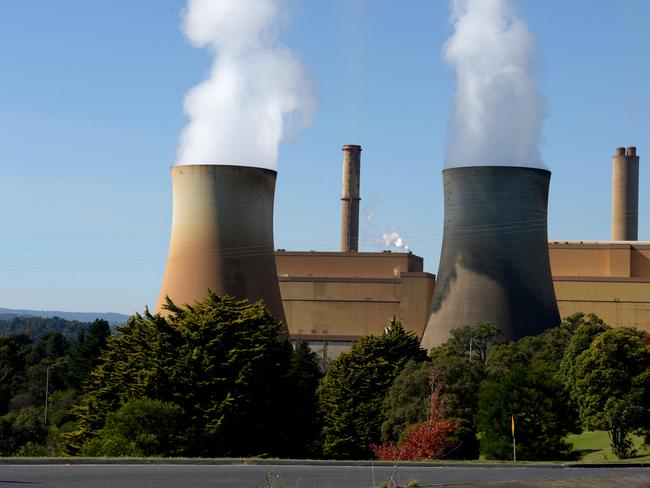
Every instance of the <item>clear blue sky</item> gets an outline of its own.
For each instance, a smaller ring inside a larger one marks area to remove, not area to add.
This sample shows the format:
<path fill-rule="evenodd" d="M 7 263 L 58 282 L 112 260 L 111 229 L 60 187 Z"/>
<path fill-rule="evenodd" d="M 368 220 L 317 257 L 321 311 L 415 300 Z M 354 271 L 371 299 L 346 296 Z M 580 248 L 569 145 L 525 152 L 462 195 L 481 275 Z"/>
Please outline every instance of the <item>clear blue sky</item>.
<path fill-rule="evenodd" d="M 178 136 L 186 120 L 181 109 L 184 93 L 204 78 L 212 60 L 207 52 L 192 48 L 179 30 L 183 0 L 0 0 L 0 208 L 2 227 L 0 242 L 0 307 L 133 313 L 155 304 L 167 253 L 171 216 L 170 166 L 174 161 Z M 276 247 L 291 250 L 338 250 L 342 144 L 362 144 L 362 206 L 370 204 L 376 215 L 372 230 L 363 225 L 361 250 L 380 250 L 376 236 L 394 226 L 415 253 L 424 257 L 426 271 L 437 272 L 443 220 L 441 175 L 453 90 L 453 75 L 441 56 L 442 45 L 452 31 L 447 0 L 327 0 L 291 0 L 292 23 L 281 39 L 298 54 L 315 81 L 320 105 L 314 124 L 280 152 L 275 224 Z M 641 157 L 640 238 L 650 240 L 650 129 L 650 2 L 643 0 L 519 0 L 519 8 L 539 42 L 539 86 L 546 99 L 548 113 L 540 152 L 552 173 L 548 236 L 552 239 L 609 239 L 611 155 L 617 145 L 637 145 Z"/>

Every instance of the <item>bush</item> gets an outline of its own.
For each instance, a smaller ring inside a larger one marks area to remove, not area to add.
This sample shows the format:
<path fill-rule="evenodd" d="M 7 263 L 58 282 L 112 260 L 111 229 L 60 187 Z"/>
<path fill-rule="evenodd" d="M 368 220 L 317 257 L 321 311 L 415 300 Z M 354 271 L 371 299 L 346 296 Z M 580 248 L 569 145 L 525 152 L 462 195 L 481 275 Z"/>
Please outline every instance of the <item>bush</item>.
<path fill-rule="evenodd" d="M 178 454 L 184 444 L 184 439 L 180 436 L 183 430 L 181 426 L 184 412 L 180 407 L 172 403 L 146 398 L 130 400 L 122 406 L 117 412 L 111 413 L 107 416 L 105 425 L 97 438 L 89 442 L 82 450 L 83 454 L 89 456 L 107 456 L 111 457 L 126 456 L 142 457 L 147 456 L 173 456 Z"/>

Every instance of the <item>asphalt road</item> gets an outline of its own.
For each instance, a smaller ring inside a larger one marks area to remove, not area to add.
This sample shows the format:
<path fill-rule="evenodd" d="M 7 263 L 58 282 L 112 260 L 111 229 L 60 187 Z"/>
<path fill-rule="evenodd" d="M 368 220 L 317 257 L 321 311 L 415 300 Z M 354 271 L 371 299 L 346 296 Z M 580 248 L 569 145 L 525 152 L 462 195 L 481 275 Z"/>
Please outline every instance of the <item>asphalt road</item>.
<path fill-rule="evenodd" d="M 246 465 L 242 464 L 226 465 L 100 465 L 0 465 L 0 487 L 89 488 L 177 488 L 181 487 L 212 488 L 371 488 L 391 480 L 404 487 L 411 478 L 417 480 L 419 486 L 427 485 L 472 484 L 511 480 L 519 481 L 609 479 L 624 477 L 650 481 L 650 468 L 589 468 L 482 466 L 468 467 L 430 466 L 426 467 L 350 466 L 270 465 Z"/>

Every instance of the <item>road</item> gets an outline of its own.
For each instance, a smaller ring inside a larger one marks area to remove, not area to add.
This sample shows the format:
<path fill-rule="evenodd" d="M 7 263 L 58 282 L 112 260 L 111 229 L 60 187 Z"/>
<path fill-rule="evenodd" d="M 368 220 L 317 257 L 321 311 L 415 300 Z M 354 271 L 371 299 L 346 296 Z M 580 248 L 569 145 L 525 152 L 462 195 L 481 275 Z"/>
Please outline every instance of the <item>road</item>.
<path fill-rule="evenodd" d="M 605 479 L 622 478 L 640 480 L 640 484 L 631 486 L 650 486 L 650 468 L 585 468 L 563 467 L 462 466 L 392 467 L 387 466 L 293 465 L 247 465 L 243 464 L 217 465 L 166 464 L 158 465 L 111 464 L 35 465 L 5 465 L 0 465 L 0 487 L 91 488 L 177 488 L 181 487 L 208 488 L 371 488 L 391 479 L 404 487 L 410 479 L 417 480 L 419 486 L 428 485 L 471 484 L 512 480 L 520 481 Z"/>

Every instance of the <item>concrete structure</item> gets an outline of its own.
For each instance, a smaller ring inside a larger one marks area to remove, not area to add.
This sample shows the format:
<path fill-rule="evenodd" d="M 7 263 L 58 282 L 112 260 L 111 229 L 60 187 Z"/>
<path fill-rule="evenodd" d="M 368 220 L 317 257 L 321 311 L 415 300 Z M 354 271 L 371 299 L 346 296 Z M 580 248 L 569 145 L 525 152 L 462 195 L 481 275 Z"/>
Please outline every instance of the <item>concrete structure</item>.
<path fill-rule="evenodd" d="M 575 312 L 595 313 L 612 326 L 631 326 L 650 331 L 650 242 L 554 241 L 549 243 L 549 251 L 554 283 L 560 313 L 563 318 Z"/>
<path fill-rule="evenodd" d="M 638 239 L 638 203 L 639 181 L 639 158 L 636 154 L 636 147 L 631 146 L 626 149 L 622 147 L 617 148 L 612 160 L 612 204 L 611 239 L 615 241 L 634 241 Z"/>
<path fill-rule="evenodd" d="M 342 194 L 341 247 L 341 252 L 358 252 L 359 221 L 360 183 L 360 164 L 361 146 L 357 145 L 346 145 L 342 147 L 343 155 Z"/>
<path fill-rule="evenodd" d="M 549 327 L 558 325 L 560 320 L 552 281 L 547 242 L 547 206 L 550 172 L 542 169 L 507 166 L 476 166 L 451 168 L 443 171 L 445 214 L 442 250 L 436 287 L 433 296 L 430 315 L 422 340 L 422 346 L 428 349 L 447 341 L 450 330 L 460 326 L 476 324 L 480 321 L 495 323 L 502 331 L 504 339 L 516 339 L 528 335 L 534 335 Z"/>
<path fill-rule="evenodd" d="M 381 333 L 392 316 L 402 317 L 405 328 L 421 336 L 427 318 L 435 280 L 434 275 L 423 272 L 423 258 L 410 253 L 374 252 L 348 253 L 324 252 L 286 252 L 282 250 L 276 252 L 276 260 L 283 303 L 289 329 L 292 339 L 306 339 L 313 349 L 330 358 L 347 348 L 362 335 Z"/>
<path fill-rule="evenodd" d="M 177 304 L 191 304 L 205 297 L 209 289 L 219 294 L 252 301 L 264 300 L 273 315 L 286 323 L 278 285 L 273 243 L 273 212 L 276 172 L 268 169 L 226 165 L 186 165 L 172 167 L 173 205 L 172 227 L 169 253 L 156 311 L 160 311 L 167 295 Z"/>

